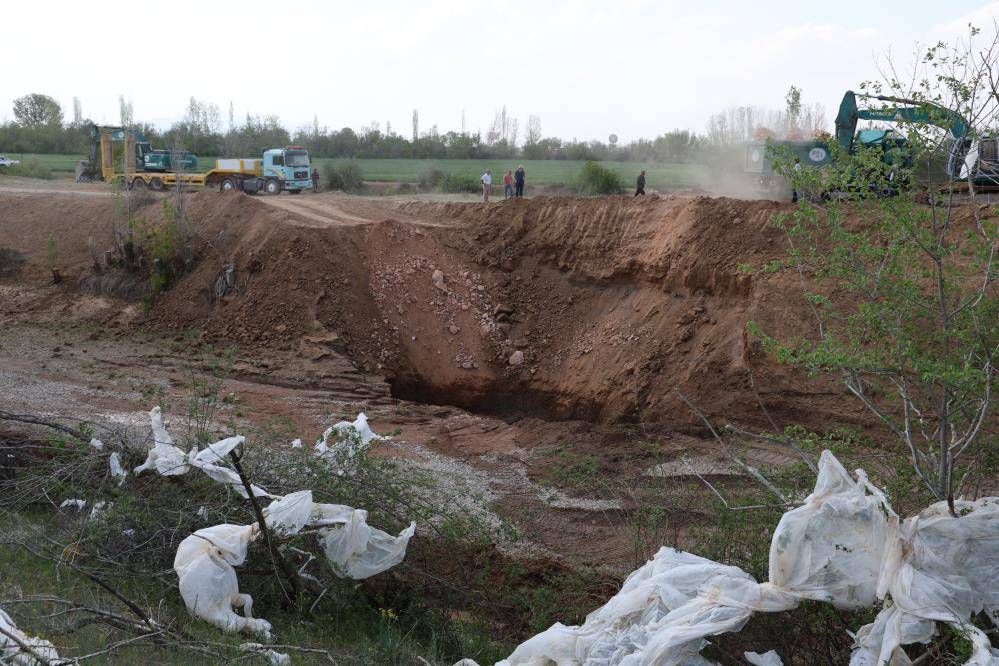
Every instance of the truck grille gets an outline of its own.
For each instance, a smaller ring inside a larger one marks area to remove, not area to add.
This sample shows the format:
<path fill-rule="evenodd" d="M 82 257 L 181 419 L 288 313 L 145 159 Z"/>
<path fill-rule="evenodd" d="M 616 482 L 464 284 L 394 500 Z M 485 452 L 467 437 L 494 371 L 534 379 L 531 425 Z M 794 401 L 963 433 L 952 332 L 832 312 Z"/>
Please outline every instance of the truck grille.
<path fill-rule="evenodd" d="M 295 171 L 293 176 L 297 179 L 308 179 L 310 176 L 309 171 L 305 170 L 306 171 Z"/>

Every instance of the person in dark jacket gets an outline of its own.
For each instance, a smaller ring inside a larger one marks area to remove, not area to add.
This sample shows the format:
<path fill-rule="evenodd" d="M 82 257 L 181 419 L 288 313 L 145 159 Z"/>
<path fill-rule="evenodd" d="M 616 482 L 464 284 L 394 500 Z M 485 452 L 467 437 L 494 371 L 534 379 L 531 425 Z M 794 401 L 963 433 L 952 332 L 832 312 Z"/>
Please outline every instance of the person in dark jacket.
<path fill-rule="evenodd" d="M 646 172 L 643 169 L 637 178 L 636 185 L 636 189 L 635 196 L 645 195 Z"/>
<path fill-rule="evenodd" d="M 519 165 L 514 173 L 515 187 L 515 197 L 523 197 L 526 172 L 523 165 Z"/>
<path fill-rule="evenodd" d="M 313 186 L 314 193 L 319 191 L 319 179 L 320 181 L 319 173 L 317 168 L 313 168 L 311 175 Z"/>

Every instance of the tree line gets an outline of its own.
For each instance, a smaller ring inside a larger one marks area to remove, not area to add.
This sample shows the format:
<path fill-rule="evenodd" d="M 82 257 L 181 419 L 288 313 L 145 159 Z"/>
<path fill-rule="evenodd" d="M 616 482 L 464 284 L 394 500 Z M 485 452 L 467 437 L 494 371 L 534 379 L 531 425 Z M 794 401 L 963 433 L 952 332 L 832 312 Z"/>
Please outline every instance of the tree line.
<path fill-rule="evenodd" d="M 337 158 L 412 158 L 423 159 L 518 158 L 536 160 L 606 160 L 671 163 L 693 161 L 703 157 L 704 153 L 751 137 L 749 132 L 736 128 L 730 119 L 737 116 L 747 128 L 747 120 L 764 115 L 745 106 L 710 117 L 705 135 L 688 130 L 674 129 L 651 139 L 639 139 L 620 146 L 614 134 L 606 142 L 569 140 L 543 135 L 539 116 L 529 115 L 521 136 L 518 120 L 511 117 L 503 106 L 486 132 L 440 131 L 436 125 L 422 131 L 417 110 L 413 111 L 412 132 L 408 137 L 394 130 L 391 125 L 374 122 L 357 130 L 347 127 L 338 130 L 320 126 L 317 120 L 290 133 L 274 115 L 251 115 L 237 119 L 231 104 L 226 119 L 217 105 L 191 98 L 183 118 L 165 131 L 133 119 L 131 102 L 119 97 L 120 125 L 138 130 L 156 147 L 191 150 L 197 155 L 231 157 L 256 155 L 268 148 L 287 145 L 304 145 L 314 157 Z M 15 99 L 13 120 L 0 125 L 0 150 L 11 153 L 86 154 L 92 121 L 84 116 L 78 97 L 73 100 L 72 119 L 67 120 L 59 103 L 50 96 L 34 93 Z"/>

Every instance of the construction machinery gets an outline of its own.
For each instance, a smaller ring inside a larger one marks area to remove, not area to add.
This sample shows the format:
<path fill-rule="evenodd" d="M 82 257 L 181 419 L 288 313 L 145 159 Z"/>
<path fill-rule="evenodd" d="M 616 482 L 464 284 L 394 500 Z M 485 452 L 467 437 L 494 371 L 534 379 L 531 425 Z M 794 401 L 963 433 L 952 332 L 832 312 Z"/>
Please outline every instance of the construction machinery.
<path fill-rule="evenodd" d="M 180 184 L 209 187 L 217 187 L 220 191 L 239 190 L 254 194 L 262 190 L 267 194 L 276 195 L 285 190 L 295 195 L 312 185 L 309 154 L 303 147 L 295 146 L 266 150 L 260 159 L 218 159 L 213 168 L 201 173 L 188 172 L 188 166 L 196 166 L 197 158 L 186 152 L 153 151 L 141 133 L 121 128 L 93 126 L 91 133 L 90 155 L 88 160 L 81 160 L 77 167 L 77 180 L 101 180 L 120 183 L 129 188 L 148 188 L 159 191 Z"/>
<path fill-rule="evenodd" d="M 947 131 L 945 174 L 949 180 L 970 182 L 980 187 L 999 188 L 999 148 L 996 138 L 978 134 L 959 113 L 933 103 L 896 97 L 871 95 L 864 97 L 893 105 L 881 108 L 859 108 L 857 102 L 857 94 L 847 90 L 840 105 L 835 124 L 835 140 L 844 153 L 853 154 L 860 148 L 881 150 L 881 162 L 894 167 L 910 167 L 912 159 L 907 138 L 893 129 L 869 129 L 857 131 L 859 121 L 864 120 L 937 126 Z M 758 177 L 763 185 L 771 185 L 775 178 L 772 162 L 773 155 L 788 152 L 803 165 L 820 167 L 832 163 L 832 141 L 776 141 L 747 143 L 745 171 Z"/>

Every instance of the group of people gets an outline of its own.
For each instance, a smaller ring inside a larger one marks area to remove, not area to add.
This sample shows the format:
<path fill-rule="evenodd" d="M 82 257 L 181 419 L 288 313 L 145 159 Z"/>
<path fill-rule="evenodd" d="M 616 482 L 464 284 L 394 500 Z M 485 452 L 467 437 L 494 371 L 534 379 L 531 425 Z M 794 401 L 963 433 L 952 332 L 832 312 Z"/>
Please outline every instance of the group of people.
<path fill-rule="evenodd" d="M 504 199 L 512 198 L 516 197 L 519 198 L 523 197 L 526 172 L 523 165 L 519 165 L 515 170 L 507 170 L 503 177 L 504 189 Z M 488 203 L 491 192 L 492 178 L 490 169 L 486 169 L 484 173 L 480 178 L 483 190 L 483 201 Z"/>

